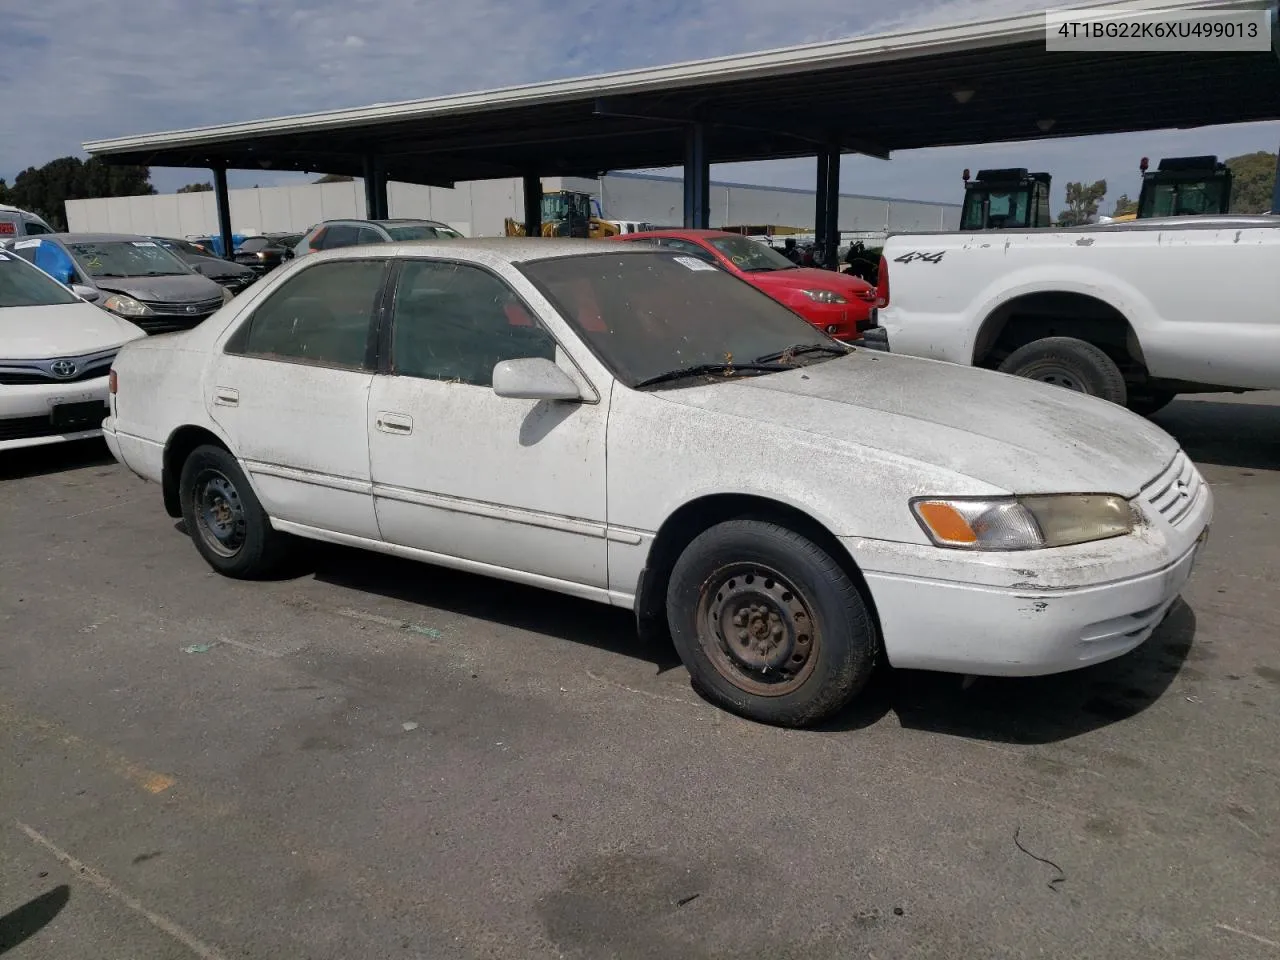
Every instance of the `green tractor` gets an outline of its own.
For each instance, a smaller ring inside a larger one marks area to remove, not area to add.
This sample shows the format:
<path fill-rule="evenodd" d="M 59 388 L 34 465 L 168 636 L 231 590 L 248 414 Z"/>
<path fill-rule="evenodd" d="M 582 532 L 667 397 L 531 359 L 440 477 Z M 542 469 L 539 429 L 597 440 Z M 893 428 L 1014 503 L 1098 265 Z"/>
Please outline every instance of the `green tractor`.
<path fill-rule="evenodd" d="M 976 178 L 971 181 L 969 169 L 962 171 L 965 189 L 960 228 L 965 231 L 976 230 L 1047 227 L 1051 225 L 1049 206 L 1050 174 L 1042 172 L 1031 173 L 1025 168 L 979 170 Z"/>

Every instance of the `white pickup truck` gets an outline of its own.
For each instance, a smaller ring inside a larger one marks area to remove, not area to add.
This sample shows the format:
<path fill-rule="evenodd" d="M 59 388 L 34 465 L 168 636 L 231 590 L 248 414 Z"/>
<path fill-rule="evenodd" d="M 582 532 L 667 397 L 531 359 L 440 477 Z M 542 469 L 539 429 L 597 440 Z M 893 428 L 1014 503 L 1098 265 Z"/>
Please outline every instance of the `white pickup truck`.
<path fill-rule="evenodd" d="M 1179 393 L 1280 389 L 1280 216 L 1188 216 L 1071 228 L 890 235 L 881 261 L 879 326 L 867 331 L 867 347 L 994 369 L 1098 395 L 1144 414 L 1160 409 Z"/>

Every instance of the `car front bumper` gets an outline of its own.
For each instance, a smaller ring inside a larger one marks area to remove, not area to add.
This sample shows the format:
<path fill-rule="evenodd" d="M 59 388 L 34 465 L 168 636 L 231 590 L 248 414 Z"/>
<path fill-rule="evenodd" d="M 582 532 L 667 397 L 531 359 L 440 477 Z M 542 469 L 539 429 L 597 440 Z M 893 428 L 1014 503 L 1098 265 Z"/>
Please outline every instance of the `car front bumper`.
<path fill-rule="evenodd" d="M 0 450 L 5 450 L 39 446 L 101 436 L 100 423 L 108 414 L 107 401 L 108 379 L 104 376 L 77 382 L 0 386 Z M 76 404 L 76 422 L 70 423 L 60 419 L 54 407 L 66 409 Z M 83 411 L 92 410 L 94 404 L 101 404 L 101 417 L 86 423 Z"/>
<path fill-rule="evenodd" d="M 1213 499 L 1209 486 L 1200 480 L 1190 504 L 1169 522 L 1160 508 L 1169 509 L 1167 495 L 1160 494 L 1167 471 L 1137 499 L 1145 521 L 1130 535 L 1063 548 L 1010 552 L 964 552 L 923 545 L 841 538 L 863 574 L 880 622 L 885 653 L 892 666 L 979 675 L 1030 676 L 1064 672 L 1120 656 L 1145 642 L 1168 614 L 1190 576 L 1212 521 Z M 1189 463 L 1181 453 L 1173 465 L 1183 470 Z"/>

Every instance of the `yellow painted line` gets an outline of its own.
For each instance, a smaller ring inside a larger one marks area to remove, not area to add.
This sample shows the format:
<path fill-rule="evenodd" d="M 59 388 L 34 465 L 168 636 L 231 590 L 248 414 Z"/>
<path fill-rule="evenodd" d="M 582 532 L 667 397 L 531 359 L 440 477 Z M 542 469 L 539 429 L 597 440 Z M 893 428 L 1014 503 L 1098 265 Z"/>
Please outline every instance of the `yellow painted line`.
<path fill-rule="evenodd" d="M 177 784 L 176 778 L 151 770 L 110 748 L 85 739 L 67 729 L 58 723 L 28 714 L 20 710 L 13 704 L 0 700 L 0 727 L 7 731 L 20 731 L 39 738 L 55 740 L 60 745 L 84 752 L 117 775 L 152 795 L 160 795 Z"/>

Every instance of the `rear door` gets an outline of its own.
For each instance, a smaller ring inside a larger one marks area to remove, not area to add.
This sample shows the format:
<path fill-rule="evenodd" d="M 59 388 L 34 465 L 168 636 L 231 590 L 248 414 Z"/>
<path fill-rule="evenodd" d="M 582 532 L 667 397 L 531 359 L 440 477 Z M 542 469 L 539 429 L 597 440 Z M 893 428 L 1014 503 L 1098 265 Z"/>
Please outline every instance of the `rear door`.
<path fill-rule="evenodd" d="M 247 470 L 267 512 L 276 519 L 317 529 L 371 539 L 379 536 L 371 492 L 366 421 L 369 391 L 377 356 L 377 321 L 388 260 L 373 258 L 323 261 L 299 271 L 254 308 L 228 339 L 205 384 L 207 410 L 231 441 L 233 450 Z"/>

